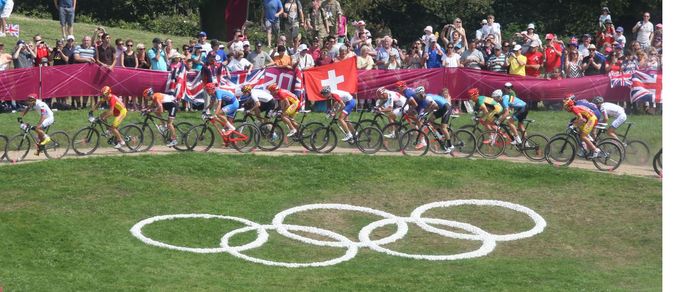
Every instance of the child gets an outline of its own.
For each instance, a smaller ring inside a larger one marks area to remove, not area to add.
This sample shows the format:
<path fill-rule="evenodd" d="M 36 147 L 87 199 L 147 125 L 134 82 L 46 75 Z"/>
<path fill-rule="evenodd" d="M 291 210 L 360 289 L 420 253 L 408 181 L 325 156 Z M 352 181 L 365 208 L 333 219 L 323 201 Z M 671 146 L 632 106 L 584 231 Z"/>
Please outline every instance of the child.
<path fill-rule="evenodd" d="M 337 29 L 338 43 L 344 43 L 347 35 L 347 17 L 343 15 L 342 11 L 338 11 L 337 24 Z"/>

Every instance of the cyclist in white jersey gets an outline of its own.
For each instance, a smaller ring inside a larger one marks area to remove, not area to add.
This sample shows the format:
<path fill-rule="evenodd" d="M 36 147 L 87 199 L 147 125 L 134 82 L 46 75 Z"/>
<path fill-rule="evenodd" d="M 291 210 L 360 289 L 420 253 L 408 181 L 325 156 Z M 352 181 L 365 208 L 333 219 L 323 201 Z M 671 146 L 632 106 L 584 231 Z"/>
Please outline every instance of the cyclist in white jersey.
<path fill-rule="evenodd" d="M 604 101 L 603 97 L 598 96 L 593 99 L 593 104 L 594 102 L 602 113 L 602 120 L 601 122 L 608 123 L 609 117 L 615 118 L 610 127 L 607 131 L 608 136 L 613 138 L 619 140 L 615 130 L 626 121 L 627 117 L 624 109 L 618 105 Z"/>
<path fill-rule="evenodd" d="M 405 105 L 406 107 L 407 99 L 397 92 L 385 89 L 386 88 L 382 87 L 377 90 L 377 98 L 378 96 L 377 105 L 380 111 L 386 113 L 388 117 L 390 123 L 392 123 L 402 116 Z M 393 130 L 389 133 L 384 134 L 385 137 L 390 139 L 395 138 L 395 129 L 391 129 Z"/>
<path fill-rule="evenodd" d="M 332 99 L 339 108 L 337 109 L 335 114 L 341 112 L 338 119 L 339 123 L 346 134 L 345 138 L 342 139 L 342 141 L 347 141 L 352 140 L 354 136 L 355 130 L 348 120 L 348 117 L 352 112 L 356 105 L 356 102 L 352 95 L 348 92 L 340 90 L 332 90 L 329 86 L 325 86 L 320 92 L 323 97 L 327 99 Z"/>
<path fill-rule="evenodd" d="M 41 100 L 37 100 L 36 94 L 30 94 L 28 97 L 28 105 L 25 109 L 21 114 L 21 117 L 25 116 L 30 109 L 34 109 L 40 116 L 40 119 L 36 125 L 35 130 L 37 133 L 40 141 L 39 145 L 45 145 L 51 141 L 50 137 L 44 132 L 46 128 L 50 126 L 54 122 L 54 118 L 53 113 L 47 104 Z"/>
<path fill-rule="evenodd" d="M 277 109 L 277 102 L 271 94 L 267 90 L 261 89 L 253 89 L 251 85 L 246 85 L 242 87 L 242 94 L 240 98 L 240 105 L 244 105 L 245 110 L 253 111 L 257 119 L 263 123 L 267 121 L 267 114 Z M 265 112 L 266 117 L 261 117 L 261 112 Z"/>

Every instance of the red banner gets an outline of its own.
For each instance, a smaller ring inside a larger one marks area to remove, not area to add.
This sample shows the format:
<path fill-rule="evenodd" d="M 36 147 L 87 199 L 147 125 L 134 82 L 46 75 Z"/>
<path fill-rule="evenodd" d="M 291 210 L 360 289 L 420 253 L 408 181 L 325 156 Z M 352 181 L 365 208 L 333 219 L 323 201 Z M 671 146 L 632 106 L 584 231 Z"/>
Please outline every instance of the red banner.
<path fill-rule="evenodd" d="M 312 101 L 316 101 L 325 99 L 320 94 L 321 89 L 325 86 L 330 86 L 334 90 L 343 90 L 352 93 L 356 93 L 358 86 L 358 74 L 356 62 L 356 57 L 336 63 L 312 68 L 304 71 L 304 84 L 308 99 Z"/>

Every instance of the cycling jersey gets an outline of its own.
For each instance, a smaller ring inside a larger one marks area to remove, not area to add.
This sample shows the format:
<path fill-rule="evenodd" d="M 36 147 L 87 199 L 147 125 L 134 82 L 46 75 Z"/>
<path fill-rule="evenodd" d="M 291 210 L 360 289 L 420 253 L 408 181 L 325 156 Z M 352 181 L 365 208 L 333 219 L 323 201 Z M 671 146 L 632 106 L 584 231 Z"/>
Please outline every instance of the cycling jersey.
<path fill-rule="evenodd" d="M 517 110 L 521 109 L 526 107 L 526 103 L 524 101 L 517 97 L 512 95 L 504 95 L 503 94 L 501 103 L 503 108 L 503 109 L 507 109 L 510 107 Z"/>
<path fill-rule="evenodd" d="M 158 102 L 157 101 L 163 104 L 163 103 L 174 102 L 176 101 L 176 98 L 174 96 L 162 93 L 155 93 L 152 95 L 152 99 L 154 102 Z"/>
<path fill-rule="evenodd" d="M 416 95 L 416 91 L 412 88 L 406 88 L 403 90 L 403 94 L 408 100 L 414 98 Z"/>
<path fill-rule="evenodd" d="M 394 105 L 394 100 L 397 96 L 397 93 L 393 92 L 387 92 L 388 97 L 385 99 L 377 99 L 376 104 L 377 107 L 387 108 L 390 107 L 392 108 Z"/>
<path fill-rule="evenodd" d="M 583 106 L 587 108 L 596 116 L 597 120 L 601 120 L 602 118 L 600 110 L 599 110 L 595 104 L 590 102 L 586 100 L 578 100 L 574 103 L 578 106 Z"/>
<path fill-rule="evenodd" d="M 612 103 L 605 102 L 600 105 L 600 110 L 603 114 L 604 119 L 608 119 L 610 117 L 615 117 L 615 119 L 612 123 L 610 127 L 617 128 L 624 123 L 627 118 L 625 111 L 622 107 Z"/>
<path fill-rule="evenodd" d="M 346 103 L 354 99 L 352 95 L 348 92 L 340 90 L 335 90 L 331 91 L 331 98 L 338 102 L 344 101 L 342 102 Z"/>
<path fill-rule="evenodd" d="M 289 103 L 289 107 L 285 110 L 285 114 L 290 117 L 294 117 L 301 106 L 302 105 L 296 95 L 287 90 L 283 89 L 279 89 L 274 95 L 275 98 L 279 100 L 287 100 Z"/>
<path fill-rule="evenodd" d="M 477 99 L 476 104 L 476 108 L 477 110 L 484 106 L 488 109 L 488 114 L 487 114 L 483 117 L 482 117 L 484 121 L 491 122 L 492 122 L 496 115 L 500 114 L 502 111 L 502 106 L 493 99 L 489 97 L 483 96 L 479 96 Z"/>
<path fill-rule="evenodd" d="M 109 110 L 113 110 L 113 114 L 115 118 L 113 124 L 112 122 L 112 127 L 117 128 L 125 117 L 127 113 L 127 110 L 124 103 L 120 100 L 115 95 L 111 94 L 110 93 L 108 98 Z"/>
<path fill-rule="evenodd" d="M 218 101 L 222 101 L 223 106 L 224 105 L 228 104 L 232 104 L 238 101 L 234 94 L 231 92 L 226 90 L 220 89 L 216 89 L 215 94 L 211 97 L 214 99 Z"/>
<path fill-rule="evenodd" d="M 36 100 L 35 104 L 33 108 L 39 115 L 44 116 L 47 118 L 51 118 L 53 117 L 53 113 L 49 107 L 46 103 L 40 100 Z"/>
<path fill-rule="evenodd" d="M 571 112 L 580 118 L 587 120 L 587 122 L 580 127 L 581 138 L 582 137 L 588 136 L 599 119 L 596 116 L 588 107 L 576 105 L 571 108 Z"/>
<path fill-rule="evenodd" d="M 429 103 L 430 104 L 431 101 L 435 102 L 438 106 L 440 108 L 444 107 L 445 105 L 449 104 L 449 101 L 447 100 L 442 96 L 434 94 L 426 94 L 426 96 L 424 99 L 427 103 L 427 107 Z"/>
<path fill-rule="evenodd" d="M 392 98 L 394 103 L 393 105 L 394 109 L 398 108 L 402 108 L 407 102 L 407 98 L 404 96 L 403 96 L 396 92 L 392 91 L 387 91 L 389 95 L 389 96 L 393 96 Z"/>
<path fill-rule="evenodd" d="M 246 99 L 250 98 L 255 102 L 257 101 L 261 103 L 266 103 L 274 99 L 274 98 L 267 90 L 259 89 L 252 89 L 249 95 L 245 97 L 246 96 L 242 96 L 242 99 Z"/>

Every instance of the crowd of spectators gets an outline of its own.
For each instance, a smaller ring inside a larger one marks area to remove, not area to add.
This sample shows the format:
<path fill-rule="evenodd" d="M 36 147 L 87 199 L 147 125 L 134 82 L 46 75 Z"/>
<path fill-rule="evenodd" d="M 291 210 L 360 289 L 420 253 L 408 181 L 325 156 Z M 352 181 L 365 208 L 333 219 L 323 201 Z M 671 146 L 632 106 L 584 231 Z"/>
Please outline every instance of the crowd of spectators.
<path fill-rule="evenodd" d="M 187 70 L 201 71 L 205 82 L 214 82 L 230 72 L 255 70 L 270 67 L 305 69 L 341 61 L 357 56 L 357 68 L 362 69 L 385 69 L 451 68 L 460 67 L 548 79 L 576 78 L 591 75 L 639 71 L 661 71 L 662 37 L 662 24 L 655 25 L 649 21 L 650 14 L 645 12 L 642 19 L 630 31 L 634 39 L 628 41 L 624 27 L 613 25 L 609 9 L 604 7 L 595 24 L 596 33 L 562 38 L 552 33 L 537 33 L 535 24 L 529 23 L 526 30 L 512 34 L 510 38 L 503 37 L 501 24 L 491 14 L 481 21 L 481 28 L 472 33 L 467 32 L 459 18 L 435 32 L 433 26 L 425 26 L 422 36 L 416 36 L 402 50 L 398 45 L 398 40 L 388 35 L 374 38 L 363 20 L 349 22 L 338 0 L 313 0 L 309 7 L 303 7 L 299 0 L 264 0 L 263 28 L 267 35 L 267 43 L 249 40 L 245 26 L 234 32 L 233 38 L 226 43 L 208 39 L 206 32 L 201 32 L 187 43 L 176 47 L 171 39 L 153 39 L 151 48 L 146 48 L 144 43 L 122 38 L 115 39 L 99 26 L 92 35 L 85 35 L 78 44 L 72 33 L 76 0 L 53 0 L 60 11 L 60 21 L 64 38 L 50 46 L 38 34 L 30 41 L 18 40 L 12 49 L 6 48 L 0 38 L 0 71 L 14 68 L 81 63 L 95 63 L 113 70 L 117 67 L 140 68 L 178 73 Z M 71 98 L 68 106 L 62 98 L 56 107 L 73 108 L 87 108 L 88 98 Z M 143 106 L 140 98 L 123 97 L 133 111 Z"/>

